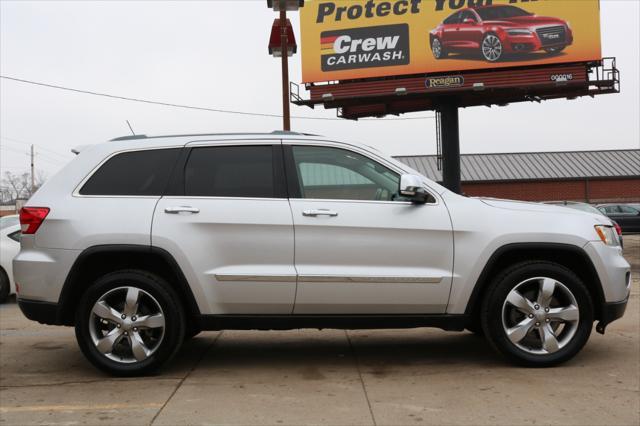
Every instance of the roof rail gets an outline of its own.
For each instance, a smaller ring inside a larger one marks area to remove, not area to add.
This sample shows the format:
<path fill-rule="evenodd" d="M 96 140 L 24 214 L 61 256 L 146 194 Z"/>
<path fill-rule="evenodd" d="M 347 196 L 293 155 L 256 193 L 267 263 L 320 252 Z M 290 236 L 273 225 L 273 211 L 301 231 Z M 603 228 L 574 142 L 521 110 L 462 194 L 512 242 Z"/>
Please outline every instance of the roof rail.
<path fill-rule="evenodd" d="M 141 135 L 131 135 L 118 137 L 110 140 L 111 141 L 118 141 L 129 140 L 142 139 L 147 138 L 147 136 L 143 134 L 139 134 Z"/>
<path fill-rule="evenodd" d="M 309 136 L 321 136 L 314 134 L 277 130 L 270 133 L 214 133 L 192 134 L 159 135 L 151 136 L 143 135 L 145 134 L 123 136 L 112 139 L 109 141 L 120 141 L 144 139 L 178 137 L 194 137 L 217 136 L 235 136 L 240 135 L 261 136 L 269 134 L 276 136 L 280 135 L 284 136 L 288 135 Z"/>

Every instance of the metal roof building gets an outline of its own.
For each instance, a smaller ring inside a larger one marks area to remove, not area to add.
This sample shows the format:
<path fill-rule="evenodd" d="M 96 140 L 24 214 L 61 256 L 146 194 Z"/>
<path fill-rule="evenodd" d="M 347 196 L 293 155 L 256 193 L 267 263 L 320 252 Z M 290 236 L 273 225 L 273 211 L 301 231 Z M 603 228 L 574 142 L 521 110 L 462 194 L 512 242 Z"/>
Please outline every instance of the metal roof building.
<path fill-rule="evenodd" d="M 640 149 L 632 150 L 565 152 L 508 153 L 502 154 L 462 154 L 461 159 L 461 173 L 463 182 L 490 182 L 513 181 L 552 180 L 640 177 Z M 442 173 L 437 167 L 437 156 L 397 156 L 396 159 L 421 172 L 432 180 L 441 181 Z"/>
<path fill-rule="evenodd" d="M 556 200 L 575 200 L 593 202 L 618 201 L 640 201 L 640 149 L 621 150 L 560 152 L 544 152 L 489 154 L 467 154 L 461 156 L 461 172 L 464 192 L 470 195 L 489 196 L 537 201 Z M 399 156 L 395 158 L 420 172 L 431 179 L 437 181 L 442 181 L 442 174 L 437 165 L 437 155 L 426 156 Z"/>

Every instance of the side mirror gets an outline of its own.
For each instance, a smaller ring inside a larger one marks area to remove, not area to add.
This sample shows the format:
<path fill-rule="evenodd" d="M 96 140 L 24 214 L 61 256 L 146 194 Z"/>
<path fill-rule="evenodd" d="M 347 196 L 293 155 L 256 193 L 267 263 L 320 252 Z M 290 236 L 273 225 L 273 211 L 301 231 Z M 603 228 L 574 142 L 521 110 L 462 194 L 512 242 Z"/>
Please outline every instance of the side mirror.
<path fill-rule="evenodd" d="M 418 176 L 409 174 L 403 174 L 400 179 L 399 192 L 402 196 L 409 198 L 413 203 L 422 204 L 435 201 L 432 195 L 425 190 L 422 183 L 422 178 Z"/>
<path fill-rule="evenodd" d="M 469 18 L 466 18 L 463 20 L 463 24 L 466 24 L 475 25 L 476 23 L 477 22 L 473 19 Z"/>

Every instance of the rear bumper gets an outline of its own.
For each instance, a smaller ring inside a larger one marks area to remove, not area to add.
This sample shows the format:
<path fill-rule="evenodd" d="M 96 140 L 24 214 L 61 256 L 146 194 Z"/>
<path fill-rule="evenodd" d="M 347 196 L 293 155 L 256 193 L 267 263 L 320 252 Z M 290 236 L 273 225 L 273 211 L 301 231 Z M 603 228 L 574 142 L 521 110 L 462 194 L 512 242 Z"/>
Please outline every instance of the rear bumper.
<path fill-rule="evenodd" d="M 620 318 L 624 315 L 628 301 L 628 296 L 625 300 L 618 302 L 605 303 L 602 309 L 601 319 L 596 327 L 596 331 L 601 334 L 604 334 L 607 325 L 616 320 Z"/>
<path fill-rule="evenodd" d="M 60 309 L 57 303 L 32 300 L 18 298 L 17 302 L 23 314 L 29 319 L 43 324 L 52 325 L 60 325 L 59 316 Z"/>

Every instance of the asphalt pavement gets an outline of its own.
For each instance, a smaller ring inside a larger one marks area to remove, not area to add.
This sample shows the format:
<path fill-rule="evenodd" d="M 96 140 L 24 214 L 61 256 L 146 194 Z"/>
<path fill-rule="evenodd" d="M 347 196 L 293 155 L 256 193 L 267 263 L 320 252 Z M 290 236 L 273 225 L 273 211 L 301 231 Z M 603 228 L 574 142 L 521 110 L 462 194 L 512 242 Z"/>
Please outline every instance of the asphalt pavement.
<path fill-rule="evenodd" d="M 469 333 L 446 332 L 434 329 L 345 331 L 333 330 L 204 332 L 186 344 L 172 364 L 153 377 L 129 379 L 112 378 L 94 369 L 81 355 L 71 328 L 45 326 L 24 319 L 14 302 L 0 305 L 0 425 L 61 424 L 147 425 L 206 424 L 243 425 L 494 425 L 562 424 L 567 425 L 640 425 L 640 236 L 626 237 L 625 253 L 634 267 L 632 293 L 625 317 L 609 326 L 604 337 L 594 332 L 581 354 L 559 368 L 529 369 L 510 366 L 481 338 Z"/>

